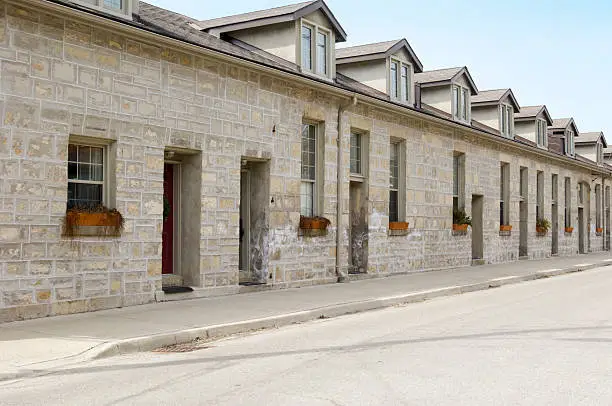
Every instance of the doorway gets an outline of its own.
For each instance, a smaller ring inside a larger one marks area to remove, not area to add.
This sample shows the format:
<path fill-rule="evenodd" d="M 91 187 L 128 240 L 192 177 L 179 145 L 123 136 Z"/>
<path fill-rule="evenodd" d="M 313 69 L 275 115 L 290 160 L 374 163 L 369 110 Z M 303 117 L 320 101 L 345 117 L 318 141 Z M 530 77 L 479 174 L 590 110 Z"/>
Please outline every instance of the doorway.
<path fill-rule="evenodd" d="M 351 181 L 349 188 L 349 217 L 350 225 L 349 264 L 350 273 L 367 273 L 368 265 L 368 236 L 367 211 L 366 182 Z"/>
<path fill-rule="evenodd" d="M 472 260 L 482 260 L 484 257 L 483 224 L 483 219 L 484 199 L 482 195 L 472 195 Z"/>
<path fill-rule="evenodd" d="M 552 204 L 551 211 L 552 222 L 551 227 L 552 225 L 552 242 L 551 255 L 558 255 L 558 239 L 559 235 L 558 224 L 558 208 L 557 204 Z"/>
<path fill-rule="evenodd" d="M 176 242 L 175 236 L 180 234 L 179 230 L 177 229 L 180 225 L 178 208 L 180 207 L 180 194 L 177 193 L 177 187 L 180 180 L 180 168 L 179 164 L 171 163 L 164 163 L 163 192 L 163 208 L 162 241 L 162 274 L 165 275 L 178 274 L 178 267 L 176 263 L 177 251 L 181 247 Z"/>
<path fill-rule="evenodd" d="M 606 207 L 605 216 L 605 228 L 606 226 L 605 233 L 605 244 L 604 249 L 608 251 L 610 250 L 610 209 Z"/>
<path fill-rule="evenodd" d="M 520 192 L 519 215 L 519 258 L 526 258 L 528 255 L 528 220 L 529 216 L 528 203 L 528 169 L 525 167 L 520 167 Z"/>
<path fill-rule="evenodd" d="M 239 284 L 244 285 L 255 285 L 266 284 L 268 276 L 268 250 L 269 242 L 268 238 L 269 226 L 269 183 L 270 175 L 269 162 L 256 159 L 243 158 L 241 162 L 240 183 L 239 234 Z"/>
<path fill-rule="evenodd" d="M 584 208 L 579 206 L 578 211 L 578 229 L 579 249 L 579 253 L 582 254 L 586 253 L 585 246 L 585 227 Z"/>

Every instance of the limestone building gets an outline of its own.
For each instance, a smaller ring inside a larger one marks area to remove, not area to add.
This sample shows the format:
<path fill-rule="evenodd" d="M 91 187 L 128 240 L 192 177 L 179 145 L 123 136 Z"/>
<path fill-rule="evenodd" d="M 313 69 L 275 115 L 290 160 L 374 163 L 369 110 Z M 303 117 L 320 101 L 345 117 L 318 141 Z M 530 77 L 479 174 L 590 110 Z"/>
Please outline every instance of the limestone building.
<path fill-rule="evenodd" d="M 578 134 L 575 123 L 554 121 L 545 106 L 525 107 L 510 89 L 480 90 L 466 67 L 429 71 L 405 39 L 342 49 L 347 33 L 324 2 L 320 0 L 202 22 L 137 0 L 0 0 L 0 320 L 4 321 L 262 289 L 292 287 L 403 273 L 609 250 L 611 168 L 599 157 L 606 138 Z M 471 217 L 471 228 L 459 227 L 459 214 Z M 537 228 L 544 219 L 551 223 L 546 233 Z M 597 139 L 580 147 L 580 137 Z"/>

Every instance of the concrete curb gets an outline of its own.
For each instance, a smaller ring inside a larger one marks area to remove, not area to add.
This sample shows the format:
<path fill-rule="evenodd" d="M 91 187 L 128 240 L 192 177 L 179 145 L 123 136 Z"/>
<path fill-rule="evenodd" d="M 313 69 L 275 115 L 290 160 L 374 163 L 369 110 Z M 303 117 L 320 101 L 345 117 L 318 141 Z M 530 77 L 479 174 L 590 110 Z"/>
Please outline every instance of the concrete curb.
<path fill-rule="evenodd" d="M 612 259 L 596 263 L 575 265 L 565 269 L 549 269 L 522 276 L 513 276 L 491 279 L 487 281 L 457 286 L 453 286 L 398 295 L 337 304 L 313 309 L 274 316 L 243 321 L 202 327 L 155 335 L 137 337 L 100 344 L 82 353 L 55 363 L 55 368 L 84 361 L 100 359 L 125 354 L 150 351 L 161 347 L 178 344 L 185 344 L 198 339 L 213 340 L 237 334 L 280 327 L 325 318 L 329 318 L 395 306 L 421 302 L 435 298 L 457 295 L 464 293 L 474 292 L 529 281 L 580 272 L 605 266 L 612 265 Z M 51 372 L 54 367 L 37 369 L 18 370 L 14 372 L 0 373 L 0 381 L 23 378 L 29 376 Z"/>

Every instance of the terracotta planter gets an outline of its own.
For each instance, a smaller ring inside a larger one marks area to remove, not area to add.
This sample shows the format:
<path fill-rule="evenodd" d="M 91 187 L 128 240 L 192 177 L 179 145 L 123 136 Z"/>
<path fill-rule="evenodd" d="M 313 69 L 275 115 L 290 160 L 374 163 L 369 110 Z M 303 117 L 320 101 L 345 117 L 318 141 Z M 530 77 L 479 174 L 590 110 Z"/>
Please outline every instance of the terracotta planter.
<path fill-rule="evenodd" d="M 118 213 L 94 213 L 78 212 L 76 213 L 72 212 L 67 214 L 68 219 L 73 225 L 78 226 L 93 226 L 116 227 L 120 225 L 121 221 L 120 217 Z"/>
<path fill-rule="evenodd" d="M 300 217 L 300 228 L 306 230 L 325 230 L 330 223 L 328 219 L 320 217 Z"/>
<path fill-rule="evenodd" d="M 389 229 L 392 230 L 407 230 L 409 225 L 409 223 L 407 222 L 389 222 Z"/>
<path fill-rule="evenodd" d="M 547 233 L 547 229 L 543 227 L 536 227 L 536 232 L 539 234 L 545 234 Z"/>
<path fill-rule="evenodd" d="M 468 225 L 469 224 L 453 224 L 452 226 L 452 230 L 455 231 L 467 231 Z"/>
<path fill-rule="evenodd" d="M 568 233 L 572 233 L 574 228 L 572 227 L 565 227 L 565 232 Z"/>
<path fill-rule="evenodd" d="M 596 228 L 596 233 L 601 233 L 599 234 L 603 233 L 603 228 Z"/>
<path fill-rule="evenodd" d="M 511 231 L 512 229 L 512 225 L 500 225 L 500 226 L 499 230 L 502 231 Z"/>

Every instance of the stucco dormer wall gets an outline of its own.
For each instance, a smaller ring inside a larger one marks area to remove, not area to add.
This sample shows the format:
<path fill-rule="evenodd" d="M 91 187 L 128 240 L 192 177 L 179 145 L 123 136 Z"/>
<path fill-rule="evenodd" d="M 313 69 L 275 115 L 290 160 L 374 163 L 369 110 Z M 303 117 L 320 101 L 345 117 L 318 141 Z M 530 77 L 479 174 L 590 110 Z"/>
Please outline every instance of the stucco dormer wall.
<path fill-rule="evenodd" d="M 452 107 L 452 99 L 451 101 L 452 94 L 451 85 L 442 85 L 444 86 L 429 87 L 425 87 L 421 88 L 421 102 L 451 115 L 453 114 Z"/>
<path fill-rule="evenodd" d="M 575 144 L 575 150 L 576 154 L 578 154 L 594 162 L 597 162 L 597 144 Z"/>
<path fill-rule="evenodd" d="M 480 106 L 472 106 L 472 119 L 473 119 L 487 126 L 500 131 L 499 118 L 499 104 L 494 105 Z"/>
<path fill-rule="evenodd" d="M 337 65 L 337 71 L 357 81 L 373 88 L 381 92 L 388 94 L 388 62 L 384 59 L 378 59 L 380 60 L 375 60 Z"/>
<path fill-rule="evenodd" d="M 297 63 L 297 50 L 298 44 L 296 40 L 296 27 L 297 25 L 295 21 L 280 23 L 266 26 L 258 27 L 232 32 L 229 36 L 270 53 L 283 59 L 293 63 Z"/>

